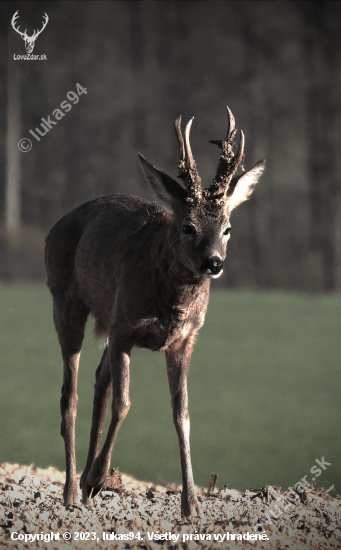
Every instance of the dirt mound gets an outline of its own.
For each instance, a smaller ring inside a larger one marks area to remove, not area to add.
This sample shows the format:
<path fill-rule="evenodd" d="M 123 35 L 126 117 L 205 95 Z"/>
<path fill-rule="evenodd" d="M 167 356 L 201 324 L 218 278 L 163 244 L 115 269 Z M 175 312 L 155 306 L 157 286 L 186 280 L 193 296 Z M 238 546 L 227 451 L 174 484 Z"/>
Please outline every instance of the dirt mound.
<path fill-rule="evenodd" d="M 78 504 L 65 509 L 62 502 L 62 488 L 65 481 L 65 474 L 53 468 L 42 470 L 30 467 L 4 463 L 0 465 L 0 547 L 12 549 L 37 548 L 49 550 L 117 548 L 139 548 L 147 550 L 160 550 L 164 548 L 194 549 L 199 548 L 211 549 L 219 547 L 238 548 L 245 546 L 268 549 L 322 549 L 341 548 L 341 498 L 332 498 L 326 491 L 307 489 L 302 494 L 291 491 L 282 494 L 278 488 L 268 486 L 256 491 L 238 492 L 225 487 L 206 495 L 203 490 L 197 489 L 198 496 L 203 518 L 190 521 L 180 518 L 180 489 L 176 487 L 153 486 L 122 475 L 116 469 L 108 478 L 105 488 L 95 499 L 92 508 Z"/>

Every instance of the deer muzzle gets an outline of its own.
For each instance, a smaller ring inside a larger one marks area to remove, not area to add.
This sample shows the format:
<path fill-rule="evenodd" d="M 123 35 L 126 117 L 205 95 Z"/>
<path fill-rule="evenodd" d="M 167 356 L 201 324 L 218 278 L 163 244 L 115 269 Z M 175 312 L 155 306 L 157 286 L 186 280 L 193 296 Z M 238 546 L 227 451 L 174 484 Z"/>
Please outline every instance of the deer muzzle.
<path fill-rule="evenodd" d="M 201 267 L 201 270 L 206 277 L 211 278 L 216 278 L 220 276 L 222 274 L 223 270 L 223 263 L 222 259 L 218 256 L 214 256 L 211 258 L 209 258 L 205 260 Z"/>

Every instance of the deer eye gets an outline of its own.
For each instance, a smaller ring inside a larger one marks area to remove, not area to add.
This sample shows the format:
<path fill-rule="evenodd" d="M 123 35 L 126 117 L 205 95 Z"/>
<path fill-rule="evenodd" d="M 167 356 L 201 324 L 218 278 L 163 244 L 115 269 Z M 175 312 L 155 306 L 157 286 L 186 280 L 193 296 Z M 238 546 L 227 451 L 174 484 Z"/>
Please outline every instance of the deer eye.
<path fill-rule="evenodd" d="M 190 225 L 186 224 L 188 225 L 183 225 L 182 228 L 183 233 L 185 233 L 187 235 L 193 235 L 195 234 L 195 230 L 194 226 Z"/>
<path fill-rule="evenodd" d="M 231 226 L 229 226 L 225 229 L 224 234 L 225 235 L 229 235 L 231 230 Z"/>

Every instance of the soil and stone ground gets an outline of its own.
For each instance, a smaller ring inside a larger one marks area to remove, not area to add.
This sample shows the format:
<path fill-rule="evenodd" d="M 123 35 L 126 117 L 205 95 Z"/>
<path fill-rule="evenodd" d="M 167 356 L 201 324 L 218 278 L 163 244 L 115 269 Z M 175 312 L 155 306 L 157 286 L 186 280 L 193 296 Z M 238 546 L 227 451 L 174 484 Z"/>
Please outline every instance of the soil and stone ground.
<path fill-rule="evenodd" d="M 159 550 L 170 548 L 179 550 L 229 548 L 297 549 L 308 548 L 313 550 L 341 548 L 341 500 L 339 496 L 331 497 L 328 490 L 307 488 L 302 494 L 292 490 L 282 493 L 279 488 L 269 486 L 242 493 L 225 487 L 213 489 L 208 495 L 206 490 L 197 488 L 197 494 L 202 512 L 202 519 L 187 520 L 181 517 L 180 510 L 181 491 L 178 487 L 154 486 L 149 483 L 140 482 L 113 470 L 100 494 L 96 496 L 92 507 L 85 507 L 80 503 L 65 509 L 62 500 L 62 491 L 66 475 L 53 468 L 43 470 L 16 464 L 2 463 L 0 467 L 0 548 L 12 549 L 37 548 L 47 550 L 137 548 L 148 550 Z M 46 540 L 28 540 L 30 533 Z M 60 540 L 47 540 L 51 532 Z M 231 540 L 231 533 L 236 537 Z"/>

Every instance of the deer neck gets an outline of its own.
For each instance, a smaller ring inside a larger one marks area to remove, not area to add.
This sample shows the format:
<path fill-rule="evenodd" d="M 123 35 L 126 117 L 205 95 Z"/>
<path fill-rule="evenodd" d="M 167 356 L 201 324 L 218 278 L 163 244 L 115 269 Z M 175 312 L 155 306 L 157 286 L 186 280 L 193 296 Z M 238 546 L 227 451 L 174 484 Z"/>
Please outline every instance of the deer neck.
<path fill-rule="evenodd" d="M 180 244 L 176 229 L 172 223 L 161 232 L 155 248 L 152 261 L 154 263 L 153 278 L 153 283 L 158 286 L 154 288 L 161 288 L 164 302 L 166 302 L 168 308 L 184 310 L 189 309 L 193 303 L 199 298 L 200 294 L 208 294 L 210 283 L 209 279 L 195 275 L 189 268 L 184 265 L 180 258 Z"/>

